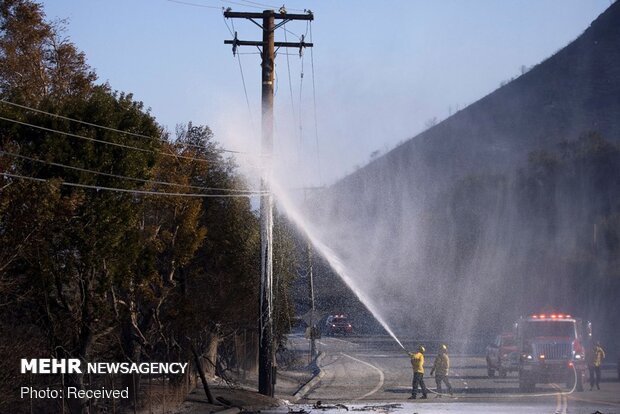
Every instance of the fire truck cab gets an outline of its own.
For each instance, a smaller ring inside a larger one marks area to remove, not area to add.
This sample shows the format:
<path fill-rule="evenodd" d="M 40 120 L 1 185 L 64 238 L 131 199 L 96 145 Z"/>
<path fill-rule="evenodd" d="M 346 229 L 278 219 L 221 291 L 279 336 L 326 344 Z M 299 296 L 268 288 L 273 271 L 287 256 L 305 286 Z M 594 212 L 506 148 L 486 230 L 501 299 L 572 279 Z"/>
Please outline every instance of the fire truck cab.
<path fill-rule="evenodd" d="M 519 354 L 519 387 L 521 391 L 532 391 L 537 383 L 566 383 L 568 388 L 583 391 L 584 376 L 587 368 L 585 358 L 585 350 L 590 346 L 591 338 L 591 324 L 568 314 L 556 313 L 552 314 L 538 314 L 520 318 L 515 324 L 515 333 Z"/>

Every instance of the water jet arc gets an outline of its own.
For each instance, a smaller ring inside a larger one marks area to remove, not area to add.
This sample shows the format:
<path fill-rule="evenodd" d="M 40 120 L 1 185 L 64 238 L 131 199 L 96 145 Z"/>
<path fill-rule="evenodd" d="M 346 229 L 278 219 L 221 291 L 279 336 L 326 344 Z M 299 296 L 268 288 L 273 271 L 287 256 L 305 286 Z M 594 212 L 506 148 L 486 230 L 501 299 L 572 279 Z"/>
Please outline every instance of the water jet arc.
<path fill-rule="evenodd" d="M 291 200 L 276 182 L 272 181 L 272 190 L 275 197 L 285 213 L 305 235 L 319 253 L 328 263 L 332 269 L 351 290 L 362 303 L 367 308 L 386 331 L 405 352 L 409 353 L 381 315 L 371 301 L 357 285 L 344 264 L 339 258 L 336 253 L 321 241 L 313 230 L 303 218 L 300 212 Z"/>

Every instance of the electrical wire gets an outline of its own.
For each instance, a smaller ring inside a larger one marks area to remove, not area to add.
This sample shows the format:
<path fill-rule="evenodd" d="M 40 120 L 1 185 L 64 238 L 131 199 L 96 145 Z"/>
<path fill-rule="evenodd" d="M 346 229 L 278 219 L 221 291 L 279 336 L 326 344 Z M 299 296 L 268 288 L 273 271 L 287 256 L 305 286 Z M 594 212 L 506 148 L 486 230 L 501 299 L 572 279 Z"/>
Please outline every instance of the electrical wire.
<path fill-rule="evenodd" d="M 274 99 L 276 98 L 279 90 L 279 76 L 277 70 L 278 72 L 278 65 L 276 64 L 277 56 L 277 52 L 278 51 L 274 52 L 274 59 L 273 63 L 274 67 L 273 69 L 274 81 L 274 90 L 273 95 Z"/>
<path fill-rule="evenodd" d="M 219 0 L 223 3 L 231 4 L 236 5 L 247 7 L 257 8 L 258 9 L 262 9 L 263 7 L 261 6 L 246 4 L 240 2 L 229 0 Z"/>
<path fill-rule="evenodd" d="M 169 153 L 136 147 L 134 146 L 112 142 L 94 138 L 57 130 L 13 119 L 0 116 L 0 120 L 14 123 L 62 135 L 99 143 L 138 151 L 146 153 L 159 154 L 166 156 L 194 161 L 198 161 L 210 163 L 216 163 L 221 162 L 216 160 L 209 160 L 202 158 L 198 158 L 180 155 L 179 154 Z"/>
<path fill-rule="evenodd" d="M 309 31 L 310 27 L 310 22 L 312 21 L 307 21 L 306 24 L 306 30 L 304 36 L 304 38 L 307 38 L 308 36 Z"/>
<path fill-rule="evenodd" d="M 274 9 L 280 9 L 276 6 L 263 3 L 256 2 L 248 0 L 240 0 L 243 1 L 245 3 L 247 3 L 263 7 L 268 7 Z M 284 7 L 286 6 L 281 6 L 283 7 L 287 10 L 298 11 L 302 12 L 301 11 L 305 12 L 307 10 L 288 8 Z"/>
<path fill-rule="evenodd" d="M 313 48 L 310 48 L 311 62 L 312 85 L 313 91 L 313 103 L 315 138 L 317 161 L 317 167 L 319 175 L 319 182 L 322 183 L 323 181 L 320 154 L 319 140 L 318 127 L 317 106 L 316 99 L 316 88 L 315 75 L 313 53 Z M 314 41 L 313 40 L 312 31 L 312 23 L 308 21 L 308 25 L 310 33 L 310 42 Z"/>
<path fill-rule="evenodd" d="M 165 0 L 174 3 L 190 6 L 206 8 L 215 9 L 221 10 L 222 8 L 223 7 L 200 4 L 189 2 L 178 0 Z"/>
<path fill-rule="evenodd" d="M 239 0 L 243 2 L 240 2 L 229 0 L 219 0 L 223 3 L 231 4 L 259 9 L 267 8 L 277 10 L 281 8 L 278 6 L 270 5 L 251 1 L 247 0 Z M 204 8 L 217 9 L 221 10 L 223 7 L 196 3 L 186 1 L 178 0 L 165 0 L 170 2 L 189 6 L 200 7 Z M 291 9 L 293 8 L 287 10 L 304 12 L 307 10 L 297 9 Z"/>
<path fill-rule="evenodd" d="M 235 35 L 234 35 L 233 31 L 229 25 L 228 24 L 227 19 L 223 13 L 222 16 L 223 20 L 231 36 L 232 37 L 234 38 Z"/>
<path fill-rule="evenodd" d="M 87 173 L 122 179 L 139 182 L 147 184 L 152 184 L 197 189 L 205 191 L 221 191 L 252 194 L 260 194 L 260 192 L 249 190 L 244 190 L 224 188 L 207 187 L 184 184 L 161 181 L 143 179 L 108 173 L 82 168 L 54 162 L 47 161 L 22 155 L 0 150 L 0 155 L 5 155 L 14 157 L 37 163 L 54 166 Z"/>
<path fill-rule="evenodd" d="M 286 58 L 288 77 L 289 90 L 290 92 L 291 106 L 293 118 L 295 118 L 296 111 L 295 110 L 293 94 L 292 81 L 290 66 L 289 58 L 289 54 L 287 52 L 286 57 Z M 287 35 L 286 24 L 282 26 L 285 29 L 284 34 L 285 42 L 288 42 Z"/>
<path fill-rule="evenodd" d="M 277 6 L 274 6 L 262 3 L 252 1 L 248 0 L 240 0 L 244 3 L 252 4 L 258 6 L 265 7 L 274 8 Z"/>
<path fill-rule="evenodd" d="M 299 144 L 300 152 L 299 156 L 301 157 L 301 150 L 303 147 L 303 138 L 302 105 L 303 88 L 304 72 L 304 57 L 302 53 L 301 58 L 300 78 L 299 89 L 299 100 L 298 109 L 299 115 L 298 119 L 299 131 Z"/>
<path fill-rule="evenodd" d="M 239 51 L 235 54 L 238 61 L 238 65 L 243 86 L 246 103 L 250 119 L 250 122 L 253 126 L 253 118 L 248 94 L 241 60 Z M 224 22 L 231 36 L 235 37 L 234 19 L 231 23 L 232 29 L 229 25 L 225 17 L 223 16 Z"/>
<path fill-rule="evenodd" d="M 81 120 L 76 119 L 53 113 L 52 113 L 24 105 L 19 104 L 2 99 L 0 99 L 0 103 L 16 107 L 30 111 L 73 122 L 122 134 L 141 138 L 154 139 L 162 142 L 174 144 L 178 142 L 170 142 L 164 139 L 157 137 L 121 130 L 114 128 Z M 246 152 L 217 148 L 215 151 L 240 154 L 258 155 L 256 154 L 251 154 Z M 205 146 L 187 143 L 183 143 L 184 146 L 202 149 L 210 150 L 212 149 Z"/>
<path fill-rule="evenodd" d="M 285 27 L 287 25 L 283 25 L 281 28 L 285 33 L 287 33 L 291 34 L 296 37 L 300 40 L 301 40 L 301 36 L 297 34 L 296 33 L 291 31 Z"/>
<path fill-rule="evenodd" d="M 240 74 L 242 81 L 245 99 L 250 119 L 250 123 L 253 125 L 254 124 L 253 120 L 253 116 L 250 103 L 246 85 L 245 78 L 243 70 L 243 66 L 239 55 L 237 55 L 237 58 Z"/>
<path fill-rule="evenodd" d="M 254 119 L 251 107 L 243 70 L 241 59 L 238 53 L 237 54 L 238 65 L 242 82 L 249 118 L 251 131 L 255 131 L 254 125 Z M 236 33 L 234 25 L 234 20 L 231 21 L 232 31 L 224 18 L 227 28 L 231 31 L 231 35 L 234 36 L 232 33 L 234 32 Z"/>
<path fill-rule="evenodd" d="M 207 198 L 247 198 L 257 196 L 257 194 L 215 194 L 193 193 L 175 193 L 152 191 L 145 190 L 127 189 L 93 185 L 89 185 L 63 181 L 59 184 L 66 186 L 99 190 L 136 194 L 147 195 L 173 196 L 178 197 Z M 0 172 L 0 175 L 9 178 L 21 179 L 39 182 L 47 182 L 50 180 L 33 177 L 23 176 L 22 175 Z"/>

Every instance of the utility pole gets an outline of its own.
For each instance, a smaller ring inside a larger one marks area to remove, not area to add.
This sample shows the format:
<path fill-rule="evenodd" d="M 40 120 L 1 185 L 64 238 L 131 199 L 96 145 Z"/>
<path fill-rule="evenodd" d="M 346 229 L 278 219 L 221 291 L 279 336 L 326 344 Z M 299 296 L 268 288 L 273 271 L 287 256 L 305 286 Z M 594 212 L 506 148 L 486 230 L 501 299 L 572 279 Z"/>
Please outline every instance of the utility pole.
<path fill-rule="evenodd" d="M 260 303 L 259 339 L 259 377 L 258 392 L 264 395 L 273 396 L 276 377 L 275 351 L 273 340 L 273 267 L 272 263 L 273 249 L 273 197 L 271 189 L 273 141 L 273 109 L 275 56 L 276 48 L 298 48 L 301 54 L 304 47 L 313 47 L 312 43 L 305 43 L 303 35 L 299 43 L 291 42 L 275 42 L 275 30 L 290 21 L 297 20 L 313 21 L 313 14 L 309 11 L 305 14 L 289 14 L 282 8 L 277 12 L 270 10 L 265 10 L 261 13 L 243 12 L 233 12 L 228 9 L 224 12 L 224 18 L 241 18 L 248 19 L 261 28 L 263 32 L 263 41 L 250 41 L 238 40 L 236 31 L 232 40 L 225 40 L 224 44 L 232 44 L 234 55 L 239 46 L 255 46 L 261 48 L 262 86 L 262 132 L 261 149 L 262 161 L 260 215 L 261 253 L 261 280 Z M 256 21 L 262 18 L 262 25 Z M 274 20 L 281 20 L 277 25 Z"/>

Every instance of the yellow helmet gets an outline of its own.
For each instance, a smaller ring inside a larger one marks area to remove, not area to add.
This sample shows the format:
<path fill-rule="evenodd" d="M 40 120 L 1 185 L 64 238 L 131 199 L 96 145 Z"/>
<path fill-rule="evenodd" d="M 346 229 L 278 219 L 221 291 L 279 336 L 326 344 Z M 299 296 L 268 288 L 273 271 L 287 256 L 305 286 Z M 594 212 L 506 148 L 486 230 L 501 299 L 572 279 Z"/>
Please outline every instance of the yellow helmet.
<path fill-rule="evenodd" d="M 419 347 L 418 345 L 418 350 L 419 352 L 424 353 L 425 351 L 425 347 L 421 345 Z"/>
<path fill-rule="evenodd" d="M 439 348 L 440 351 L 447 351 L 447 345 L 443 344 L 441 344 Z"/>

